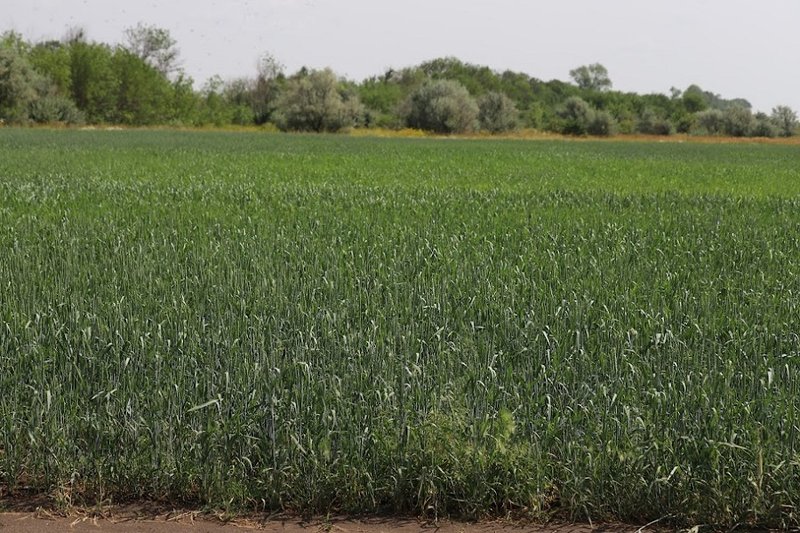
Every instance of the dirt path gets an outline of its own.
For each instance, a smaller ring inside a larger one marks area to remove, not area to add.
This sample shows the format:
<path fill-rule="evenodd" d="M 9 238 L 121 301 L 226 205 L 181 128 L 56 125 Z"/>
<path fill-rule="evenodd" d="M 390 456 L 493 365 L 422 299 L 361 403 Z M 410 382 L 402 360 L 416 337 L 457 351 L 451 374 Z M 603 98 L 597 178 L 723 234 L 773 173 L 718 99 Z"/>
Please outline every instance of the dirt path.
<path fill-rule="evenodd" d="M 152 516 L 143 516 L 137 512 L 123 512 L 110 514 L 103 518 L 95 518 L 84 515 L 67 517 L 55 516 L 40 512 L 11 513 L 0 513 L 0 533 L 44 533 L 55 532 L 98 533 L 238 533 L 250 531 L 264 531 L 274 533 L 309 533 L 324 532 L 347 533 L 380 533 L 385 532 L 414 533 L 486 533 L 498 531 L 508 533 L 588 533 L 593 531 L 616 532 L 636 531 L 640 528 L 629 526 L 614 526 L 564 525 L 524 526 L 501 522 L 461 523 L 440 521 L 436 524 L 395 518 L 358 520 L 344 519 L 302 521 L 298 519 L 271 519 L 267 521 L 239 520 L 226 523 L 212 517 L 205 517 L 195 513 L 171 513 Z"/>

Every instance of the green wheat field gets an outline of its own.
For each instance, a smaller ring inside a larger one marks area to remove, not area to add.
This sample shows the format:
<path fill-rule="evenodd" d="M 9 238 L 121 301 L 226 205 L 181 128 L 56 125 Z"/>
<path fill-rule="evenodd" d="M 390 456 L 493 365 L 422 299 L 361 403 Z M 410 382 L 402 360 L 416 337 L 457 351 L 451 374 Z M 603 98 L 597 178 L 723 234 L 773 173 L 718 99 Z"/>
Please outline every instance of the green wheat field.
<path fill-rule="evenodd" d="M 0 500 L 40 493 L 59 505 L 149 500 L 185 502 L 237 512 L 378 513 L 465 517 L 510 516 L 674 523 L 800 525 L 800 151 L 788 145 L 362 138 L 225 132 L 0 130 Z"/>

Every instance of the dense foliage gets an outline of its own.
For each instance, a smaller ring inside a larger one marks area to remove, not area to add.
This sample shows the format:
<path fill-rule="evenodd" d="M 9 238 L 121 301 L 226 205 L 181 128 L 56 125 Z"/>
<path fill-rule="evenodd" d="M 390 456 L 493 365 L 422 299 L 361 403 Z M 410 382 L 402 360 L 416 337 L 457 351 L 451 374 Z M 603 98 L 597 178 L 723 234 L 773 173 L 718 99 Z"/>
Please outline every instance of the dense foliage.
<path fill-rule="evenodd" d="M 73 31 L 62 40 L 30 43 L 11 31 L 0 37 L 0 120 L 9 123 L 93 123 L 139 125 L 159 124 L 176 125 L 260 125 L 271 123 L 287 131 L 336 131 L 352 127 L 413 127 L 444 134 L 483 130 L 497 134 L 520 127 L 578 135 L 610 135 L 617 132 L 668 135 L 676 132 L 693 134 L 770 137 L 795 135 L 798 127 L 797 113 L 785 106 L 776 106 L 770 115 L 754 113 L 745 99 L 725 99 L 693 84 L 684 91 L 673 88 L 670 95 L 614 92 L 608 70 L 600 63 L 571 69 L 572 84 L 557 80 L 543 81 L 517 71 L 496 72 L 487 67 L 468 64 L 453 58 L 441 58 L 400 70 L 391 70 L 358 83 L 338 78 L 331 70 L 302 69 L 288 76 L 281 64 L 268 53 L 260 58 L 256 76 L 227 80 L 212 78 L 198 91 L 181 70 L 178 46 L 166 30 L 141 24 L 125 31 L 126 44 L 114 46 L 89 41 L 82 31 Z M 568 115 L 573 111 L 582 111 L 582 117 Z"/>
<path fill-rule="evenodd" d="M 479 111 L 478 105 L 463 85 L 454 80 L 428 80 L 413 92 L 409 97 L 405 114 L 407 125 L 411 127 L 441 133 L 458 133 L 471 132 L 477 128 Z"/>
<path fill-rule="evenodd" d="M 800 153 L 791 145 L 419 140 L 195 132 L 0 130 L 0 493 L 34 490 L 63 502 L 109 502 L 131 497 L 191 501 L 232 508 L 318 512 L 395 510 L 423 514 L 495 515 L 505 513 L 696 524 L 797 526 L 799 522 L 800 286 Z"/>

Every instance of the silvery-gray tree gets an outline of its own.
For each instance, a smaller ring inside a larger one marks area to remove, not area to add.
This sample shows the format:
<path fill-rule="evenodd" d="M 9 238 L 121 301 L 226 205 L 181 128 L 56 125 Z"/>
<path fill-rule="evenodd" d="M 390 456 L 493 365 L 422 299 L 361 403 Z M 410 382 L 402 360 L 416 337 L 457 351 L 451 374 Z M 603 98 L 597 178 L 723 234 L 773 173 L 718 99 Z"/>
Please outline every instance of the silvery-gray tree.
<path fill-rule="evenodd" d="M 363 115 L 363 108 L 356 94 L 345 87 L 330 69 L 303 71 L 287 81 L 286 86 L 278 98 L 274 118 L 276 125 L 283 130 L 322 132 L 333 132 L 357 125 Z"/>
<path fill-rule="evenodd" d="M 140 22 L 135 27 L 126 29 L 124 33 L 127 41 L 125 47 L 129 51 L 157 69 L 162 75 L 167 76 L 177 70 L 179 52 L 176 41 L 171 36 L 168 30 L 150 25 L 146 25 Z"/>
<path fill-rule="evenodd" d="M 503 93 L 495 92 L 490 92 L 478 98 L 479 116 L 479 120 L 481 128 L 492 133 L 498 133 L 512 130 L 517 127 L 518 117 L 518 111 L 513 101 Z"/>
<path fill-rule="evenodd" d="M 607 69 L 599 63 L 595 63 L 587 66 L 581 66 L 570 71 L 570 76 L 581 89 L 604 91 L 612 88 L 612 84 Z"/>
<path fill-rule="evenodd" d="M 478 105 L 463 85 L 453 80 L 428 80 L 410 95 L 405 106 L 405 117 L 406 123 L 409 127 L 441 133 L 461 133 L 473 131 L 477 128 L 479 111 Z"/>
<path fill-rule="evenodd" d="M 772 109 L 771 119 L 778 129 L 779 135 L 786 137 L 792 136 L 798 128 L 798 118 L 797 113 L 788 106 L 780 105 Z"/>

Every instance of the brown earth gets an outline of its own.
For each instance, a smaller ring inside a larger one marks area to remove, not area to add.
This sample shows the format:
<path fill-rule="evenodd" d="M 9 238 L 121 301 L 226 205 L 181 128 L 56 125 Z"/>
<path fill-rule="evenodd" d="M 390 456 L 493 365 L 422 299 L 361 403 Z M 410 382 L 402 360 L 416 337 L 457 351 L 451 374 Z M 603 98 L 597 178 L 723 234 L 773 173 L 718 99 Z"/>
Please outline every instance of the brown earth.
<path fill-rule="evenodd" d="M 67 514 L 54 514 L 44 510 L 0 513 L 0 533 L 39 533 L 62 532 L 91 533 L 240 533 L 250 531 L 264 531 L 272 533 L 311 533 L 324 532 L 347 533 L 377 533 L 388 532 L 411 533 L 536 533 L 643 532 L 652 530 L 625 525 L 551 524 L 539 525 L 497 521 L 471 523 L 447 521 L 425 522 L 414 519 L 392 518 L 365 518 L 361 519 L 341 518 L 319 518 L 308 521 L 296 517 L 276 516 L 259 519 L 255 518 L 226 520 L 222 517 L 190 511 L 150 512 L 142 508 L 129 507 L 103 511 L 100 515 L 84 512 L 74 512 Z"/>

